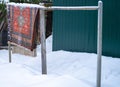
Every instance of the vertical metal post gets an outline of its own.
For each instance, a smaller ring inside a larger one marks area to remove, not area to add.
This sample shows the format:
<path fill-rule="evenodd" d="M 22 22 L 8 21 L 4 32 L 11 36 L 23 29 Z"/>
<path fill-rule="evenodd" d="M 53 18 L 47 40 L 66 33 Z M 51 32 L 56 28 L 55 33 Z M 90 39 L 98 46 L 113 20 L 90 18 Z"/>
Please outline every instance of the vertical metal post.
<path fill-rule="evenodd" d="M 41 44 L 41 54 L 42 68 L 42 74 L 47 74 L 47 70 L 46 57 L 46 44 L 45 31 L 46 27 L 44 26 L 46 26 L 45 22 L 46 24 L 45 19 L 45 10 L 40 10 L 40 30 Z"/>
<path fill-rule="evenodd" d="M 9 63 L 11 63 L 11 45 L 9 41 L 8 40 L 8 44 L 9 56 Z"/>
<path fill-rule="evenodd" d="M 102 53 L 102 19 L 103 11 L 102 13 L 103 8 L 103 4 L 102 1 L 99 1 L 98 4 L 98 8 L 99 6 L 98 11 L 98 29 L 97 42 L 97 85 L 96 83 L 97 87 L 101 87 L 101 67 L 102 57 L 101 59 Z"/>

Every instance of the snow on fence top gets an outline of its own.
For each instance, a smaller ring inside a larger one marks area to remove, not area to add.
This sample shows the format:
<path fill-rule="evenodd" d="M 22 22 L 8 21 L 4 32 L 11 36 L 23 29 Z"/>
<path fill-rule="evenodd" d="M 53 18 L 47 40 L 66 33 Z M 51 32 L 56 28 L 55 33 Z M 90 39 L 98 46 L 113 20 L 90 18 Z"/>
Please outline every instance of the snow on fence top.
<path fill-rule="evenodd" d="M 5 3 L 9 2 L 9 0 L 0 0 L 0 3 Z"/>
<path fill-rule="evenodd" d="M 18 6 L 25 7 L 29 7 L 33 8 L 31 7 L 36 8 L 34 7 L 38 8 L 43 7 L 42 5 L 44 5 L 42 3 L 38 5 L 39 4 L 34 4 L 22 3 L 16 3 L 10 2 L 12 3 L 7 3 L 7 5 Z"/>

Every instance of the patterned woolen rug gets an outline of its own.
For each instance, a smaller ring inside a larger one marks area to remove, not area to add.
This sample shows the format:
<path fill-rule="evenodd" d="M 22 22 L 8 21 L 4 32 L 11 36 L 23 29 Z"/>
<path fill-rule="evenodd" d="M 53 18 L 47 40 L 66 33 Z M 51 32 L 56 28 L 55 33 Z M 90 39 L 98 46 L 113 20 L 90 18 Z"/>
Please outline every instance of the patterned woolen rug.
<path fill-rule="evenodd" d="M 36 41 L 38 28 L 39 22 L 38 24 L 39 20 L 39 16 L 38 12 L 39 13 L 37 8 L 33 7 L 23 7 L 19 5 L 20 6 L 8 5 L 8 40 L 11 42 L 24 47 L 29 49 L 32 50 L 36 48 L 37 41 Z"/>

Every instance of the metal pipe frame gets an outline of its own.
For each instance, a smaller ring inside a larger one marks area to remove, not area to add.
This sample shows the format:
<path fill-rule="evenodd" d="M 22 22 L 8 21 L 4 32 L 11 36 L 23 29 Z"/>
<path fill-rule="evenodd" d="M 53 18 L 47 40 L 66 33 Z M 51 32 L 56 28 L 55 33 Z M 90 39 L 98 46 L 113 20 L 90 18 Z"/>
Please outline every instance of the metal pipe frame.
<path fill-rule="evenodd" d="M 8 41 L 8 45 L 9 55 L 9 63 L 13 62 L 12 61 L 11 56 L 11 45 L 10 41 Z"/>
<path fill-rule="evenodd" d="M 46 24 L 45 19 L 45 10 L 40 10 L 40 30 L 41 44 L 41 56 L 42 70 L 42 74 L 47 74 L 47 69 L 46 56 L 46 41 L 45 34 L 46 28 L 45 30 L 46 26 L 45 22 Z"/>
<path fill-rule="evenodd" d="M 101 69 L 102 57 L 101 59 L 102 55 L 102 21 L 103 9 L 103 5 L 102 1 L 98 1 L 98 6 L 81 6 L 71 7 L 67 6 L 69 7 L 57 6 L 52 6 L 48 7 L 35 5 L 37 6 L 35 7 L 40 9 L 40 26 L 41 34 L 40 32 L 41 42 L 41 53 L 42 69 L 42 74 L 47 74 L 47 69 L 46 54 L 46 46 L 45 31 L 46 26 L 45 21 L 45 10 L 98 10 L 98 30 L 97 34 L 98 32 L 97 37 L 97 76 L 96 87 L 101 87 Z M 9 47 L 9 62 L 11 62 L 11 47 L 10 43 L 8 43 Z"/>
<path fill-rule="evenodd" d="M 97 87 L 101 87 L 101 75 L 102 61 L 102 23 L 103 9 L 103 5 L 102 1 L 99 1 L 98 4 L 99 7 L 98 12 L 98 30 L 97 43 L 97 82 L 96 80 L 97 84 L 96 82 Z"/>
<path fill-rule="evenodd" d="M 76 6 L 72 7 L 68 6 L 69 7 L 59 6 L 52 6 L 48 7 L 42 6 L 39 8 L 42 10 L 98 10 L 99 7 L 97 6 Z"/>
<path fill-rule="evenodd" d="M 96 81 L 97 79 L 96 83 L 96 87 L 101 87 L 101 65 L 102 57 L 101 59 L 102 55 L 102 13 L 103 15 L 102 11 L 103 5 L 102 6 L 102 1 L 98 1 L 98 6 L 83 6 L 69 7 L 55 6 L 48 7 L 42 6 L 40 6 L 40 11 L 42 12 L 41 15 L 41 21 L 40 19 L 41 25 L 40 24 L 41 28 L 41 35 L 45 35 L 45 25 L 46 27 L 45 23 L 43 23 L 41 22 L 45 22 L 45 12 L 43 11 L 48 10 L 98 10 L 98 27 L 97 42 L 97 76 Z M 42 61 L 42 72 L 43 74 L 47 74 L 47 70 L 46 59 L 46 49 L 45 42 L 46 44 L 45 39 L 46 38 L 42 38 L 45 40 L 42 41 L 41 39 L 41 47 L 43 46 L 43 48 L 41 48 L 41 51 L 42 55 L 41 53 L 42 57 L 41 55 Z"/>

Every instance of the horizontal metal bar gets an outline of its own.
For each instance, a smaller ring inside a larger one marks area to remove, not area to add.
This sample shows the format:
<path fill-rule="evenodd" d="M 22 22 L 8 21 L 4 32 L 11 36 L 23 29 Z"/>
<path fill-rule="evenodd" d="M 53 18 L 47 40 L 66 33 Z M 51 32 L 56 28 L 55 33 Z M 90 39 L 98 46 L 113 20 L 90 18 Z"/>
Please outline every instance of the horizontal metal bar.
<path fill-rule="evenodd" d="M 44 7 L 46 6 L 40 6 L 40 9 L 43 10 L 98 10 L 99 7 L 97 6 L 78 6 L 74 7 L 76 6 L 72 7 L 68 7 L 58 6 Z"/>
<path fill-rule="evenodd" d="M 12 5 L 16 6 L 29 7 L 34 7 L 38 8 L 42 10 L 98 10 L 100 8 L 97 6 L 51 6 L 47 7 L 35 4 L 23 4 L 19 3 L 21 4 L 11 3 L 6 3 L 6 5 Z"/>

